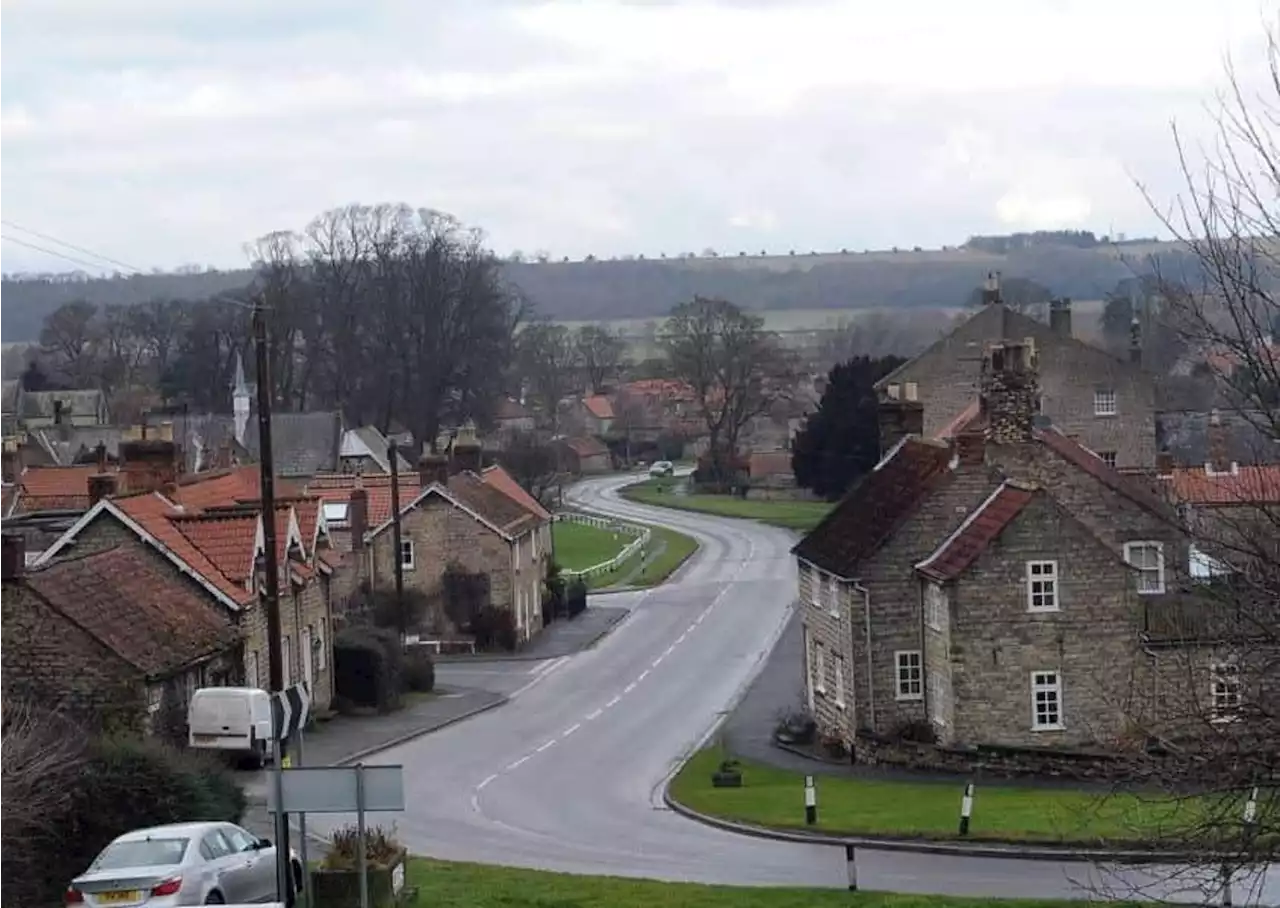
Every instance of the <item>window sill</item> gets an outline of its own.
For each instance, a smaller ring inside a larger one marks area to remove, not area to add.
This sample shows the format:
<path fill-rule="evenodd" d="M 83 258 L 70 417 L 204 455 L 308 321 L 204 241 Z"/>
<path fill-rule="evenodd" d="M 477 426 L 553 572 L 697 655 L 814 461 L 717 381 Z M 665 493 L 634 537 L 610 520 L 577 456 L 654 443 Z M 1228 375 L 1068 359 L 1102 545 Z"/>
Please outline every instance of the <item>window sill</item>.
<path fill-rule="evenodd" d="M 1109 412 L 1099 412 L 1095 411 L 1094 416 L 1101 419 L 1115 418 L 1119 415 L 1117 411 Z"/>
<path fill-rule="evenodd" d="M 827 693 L 824 687 L 814 687 L 814 694 L 821 697 L 826 698 Z"/>
<path fill-rule="evenodd" d="M 842 616 L 840 610 L 834 608 L 828 610 L 828 615 L 832 618 L 839 620 Z"/>
<path fill-rule="evenodd" d="M 1034 726 L 1030 729 L 1033 733 L 1050 732 L 1061 732 L 1066 730 L 1065 725 L 1059 724 L 1055 725 Z"/>
<path fill-rule="evenodd" d="M 897 694 L 895 697 L 895 701 L 900 702 L 918 702 L 924 699 L 923 694 L 909 694 L 905 695 L 901 694 Z"/>
<path fill-rule="evenodd" d="M 1210 723 L 1214 725 L 1228 725 L 1236 723 L 1240 721 L 1240 716 L 1236 715 L 1219 715 L 1211 718 Z"/>
<path fill-rule="evenodd" d="M 1056 614 L 1062 611 L 1058 605 L 1053 607 L 1028 607 L 1025 611 L 1029 614 Z"/>

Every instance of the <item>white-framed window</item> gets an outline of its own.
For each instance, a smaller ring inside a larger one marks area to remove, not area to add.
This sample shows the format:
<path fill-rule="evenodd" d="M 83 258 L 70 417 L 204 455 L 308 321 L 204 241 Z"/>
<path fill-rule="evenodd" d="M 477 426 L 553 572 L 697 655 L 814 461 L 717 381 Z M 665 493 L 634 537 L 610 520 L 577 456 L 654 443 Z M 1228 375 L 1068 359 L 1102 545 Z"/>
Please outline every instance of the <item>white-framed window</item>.
<path fill-rule="evenodd" d="M 1096 416 L 1113 416 L 1117 414 L 1117 404 L 1115 391 L 1112 389 L 1097 389 L 1094 394 L 1094 410 Z"/>
<path fill-rule="evenodd" d="M 1058 565 L 1056 561 L 1027 561 L 1026 568 L 1027 607 L 1030 612 L 1059 611 Z"/>
<path fill-rule="evenodd" d="M 822 694 L 826 693 L 825 678 L 826 674 L 825 669 L 825 654 L 824 649 L 821 643 L 815 642 L 813 645 L 813 662 L 814 678 L 813 687 L 816 692 Z"/>
<path fill-rule="evenodd" d="M 941 672 L 931 671 L 927 677 L 927 681 L 930 721 L 934 724 L 940 726 L 946 726 L 946 701 L 948 696 L 946 678 Z"/>
<path fill-rule="evenodd" d="M 1240 709 L 1242 696 L 1242 687 L 1239 664 L 1233 661 L 1212 663 L 1210 668 L 1211 686 L 1211 700 L 1212 718 L 1216 721 L 1230 721 L 1236 717 Z"/>
<path fill-rule="evenodd" d="M 925 623 L 929 628 L 940 631 L 944 629 L 947 610 L 947 599 L 945 590 L 939 584 L 929 583 L 925 586 L 924 599 L 924 605 Z"/>
<path fill-rule="evenodd" d="M 842 709 L 846 707 L 845 695 L 844 672 L 844 661 L 843 657 L 838 655 L 834 657 L 834 701 L 836 706 Z"/>
<path fill-rule="evenodd" d="M 1146 595 L 1165 593 L 1165 581 L 1163 544 L 1159 542 L 1145 541 L 1125 542 L 1124 549 L 1124 557 L 1127 564 L 1136 571 L 1137 593 Z"/>
<path fill-rule="evenodd" d="M 828 574 L 826 578 L 824 597 L 825 597 L 825 605 L 832 617 L 840 618 L 840 608 L 839 593 L 840 587 L 839 582 L 834 575 Z"/>
<path fill-rule="evenodd" d="M 918 401 L 919 397 L 919 392 L 918 383 L 914 381 L 906 381 L 904 387 L 904 391 L 905 401 L 912 402 Z"/>
<path fill-rule="evenodd" d="M 1117 456 L 1115 451 L 1102 451 L 1098 453 L 1099 458 L 1109 467 L 1114 469 L 1116 466 L 1116 458 Z"/>
<path fill-rule="evenodd" d="M 1190 545 L 1189 550 L 1189 575 L 1193 581 L 1204 584 L 1211 583 L 1216 579 L 1229 576 L 1233 573 L 1229 565 L 1206 553 L 1195 545 Z"/>
<path fill-rule="evenodd" d="M 413 540 L 402 540 L 400 546 L 400 562 L 403 570 L 413 570 L 415 566 L 415 552 Z"/>
<path fill-rule="evenodd" d="M 1035 671 L 1031 676 L 1032 731 L 1063 729 L 1062 696 L 1062 687 L 1061 676 L 1058 671 Z"/>
<path fill-rule="evenodd" d="M 896 680 L 895 691 L 897 700 L 918 700 L 923 698 L 923 676 L 922 653 L 918 649 L 908 651 L 896 651 L 895 656 Z"/>
<path fill-rule="evenodd" d="M 318 653 L 317 660 L 317 671 L 324 671 L 327 667 L 328 646 L 327 639 L 327 619 L 322 617 L 319 621 L 318 628 L 316 634 L 316 645 Z"/>
<path fill-rule="evenodd" d="M 326 523 L 345 523 L 348 519 L 348 502 L 324 502 L 322 506 L 323 515 Z"/>
<path fill-rule="evenodd" d="M 164 689 L 162 684 L 156 684 L 149 687 L 147 691 L 148 695 L 148 714 L 154 714 L 159 712 L 163 703 L 163 697 Z"/>
<path fill-rule="evenodd" d="M 536 529 L 530 533 L 531 556 L 533 561 L 536 563 L 538 556 L 538 544 L 537 540 L 538 532 Z"/>
<path fill-rule="evenodd" d="M 887 397 L 891 400 L 900 400 L 900 385 L 897 383 L 889 383 L 886 388 Z"/>

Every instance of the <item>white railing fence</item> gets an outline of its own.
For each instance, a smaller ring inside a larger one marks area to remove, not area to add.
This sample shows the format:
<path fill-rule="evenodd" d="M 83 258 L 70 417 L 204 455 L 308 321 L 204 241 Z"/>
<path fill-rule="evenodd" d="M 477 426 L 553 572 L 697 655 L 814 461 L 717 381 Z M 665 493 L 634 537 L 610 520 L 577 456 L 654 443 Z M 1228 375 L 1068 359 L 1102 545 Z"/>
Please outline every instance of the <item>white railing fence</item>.
<path fill-rule="evenodd" d="M 608 532 L 618 533 L 635 537 L 611 559 L 581 570 L 562 569 L 561 575 L 567 579 L 586 579 L 617 570 L 648 543 L 652 535 L 650 528 L 585 513 L 566 511 L 553 514 L 553 522 L 565 521 L 584 524 Z"/>

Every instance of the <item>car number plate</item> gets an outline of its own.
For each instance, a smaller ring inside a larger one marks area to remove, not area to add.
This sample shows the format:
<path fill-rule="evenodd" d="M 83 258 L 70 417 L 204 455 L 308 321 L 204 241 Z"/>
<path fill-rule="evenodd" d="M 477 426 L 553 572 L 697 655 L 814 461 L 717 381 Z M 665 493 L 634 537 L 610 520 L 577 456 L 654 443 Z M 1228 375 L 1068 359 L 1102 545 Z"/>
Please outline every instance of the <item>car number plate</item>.
<path fill-rule="evenodd" d="M 96 900 L 101 903 L 112 904 L 134 902 L 139 900 L 140 894 L 138 890 L 123 890 L 119 891 L 109 891 L 96 894 Z"/>

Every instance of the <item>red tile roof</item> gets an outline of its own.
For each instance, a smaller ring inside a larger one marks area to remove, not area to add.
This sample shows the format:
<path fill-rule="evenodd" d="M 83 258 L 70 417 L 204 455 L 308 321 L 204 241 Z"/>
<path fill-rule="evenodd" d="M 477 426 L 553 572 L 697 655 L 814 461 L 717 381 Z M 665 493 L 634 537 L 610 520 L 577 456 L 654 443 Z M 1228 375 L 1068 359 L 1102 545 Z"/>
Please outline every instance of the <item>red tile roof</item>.
<path fill-rule="evenodd" d="M 1280 504 L 1280 464 L 1263 465 L 1236 465 L 1231 472 L 1209 474 L 1205 467 L 1187 468 L 1175 468 L 1165 482 L 1173 498 L 1181 503 L 1206 506 L 1254 505 Z"/>
<path fill-rule="evenodd" d="M 940 444 L 909 437 L 895 451 L 891 457 L 861 479 L 830 514 L 792 550 L 798 557 L 838 576 L 849 578 L 855 577 L 861 562 L 874 553 L 927 498 L 937 488 L 949 478 L 950 448 Z"/>
<path fill-rule="evenodd" d="M 583 403 L 586 409 L 595 417 L 599 419 L 613 419 L 615 415 L 611 400 L 606 396 L 597 394 L 588 396 L 583 399 Z"/>
<path fill-rule="evenodd" d="M 309 556 L 313 556 L 320 513 L 320 499 L 312 497 L 295 499 L 292 503 L 297 516 L 299 529 L 302 538 L 305 553 Z"/>
<path fill-rule="evenodd" d="M 123 546 L 83 556 L 67 558 L 27 572 L 24 582 L 47 603 L 147 676 L 162 676 L 233 646 L 239 637 L 227 616 L 220 613 L 194 585 L 155 562 L 154 556 L 134 546 Z"/>
<path fill-rule="evenodd" d="M 605 455 L 609 453 L 609 448 L 597 439 L 592 437 L 585 436 L 566 439 L 563 443 L 579 457 L 588 457 Z"/>
<path fill-rule="evenodd" d="M 237 584 L 245 584 L 253 572 L 258 526 L 258 514 L 253 512 L 229 516 L 207 515 L 180 515 L 169 518 L 178 531 L 225 577 Z"/>
<path fill-rule="evenodd" d="M 19 493 L 17 510 L 24 513 L 41 510 L 87 510 L 90 504 L 88 489 L 89 478 L 101 472 L 97 464 L 67 466 L 29 466 L 18 479 Z"/>
<path fill-rule="evenodd" d="M 971 513 L 956 531 L 928 558 L 916 566 L 927 577 L 942 582 L 953 580 L 966 570 L 986 548 L 1017 516 L 1034 497 L 1034 491 L 1005 482 L 977 509 Z"/>
<path fill-rule="evenodd" d="M 502 492 L 539 518 L 544 521 L 551 519 L 551 513 L 527 491 L 500 465 L 494 465 L 484 469 L 481 474 L 482 479 L 488 484 Z"/>
<path fill-rule="evenodd" d="M 305 485 L 307 493 L 326 503 L 349 503 L 351 492 L 359 484 L 368 494 L 368 525 L 370 529 L 379 526 L 392 517 L 390 476 L 357 476 L 353 474 L 328 474 L 315 477 Z M 419 477 L 416 473 L 399 475 L 399 500 L 401 509 L 412 503 L 420 493 Z"/>

